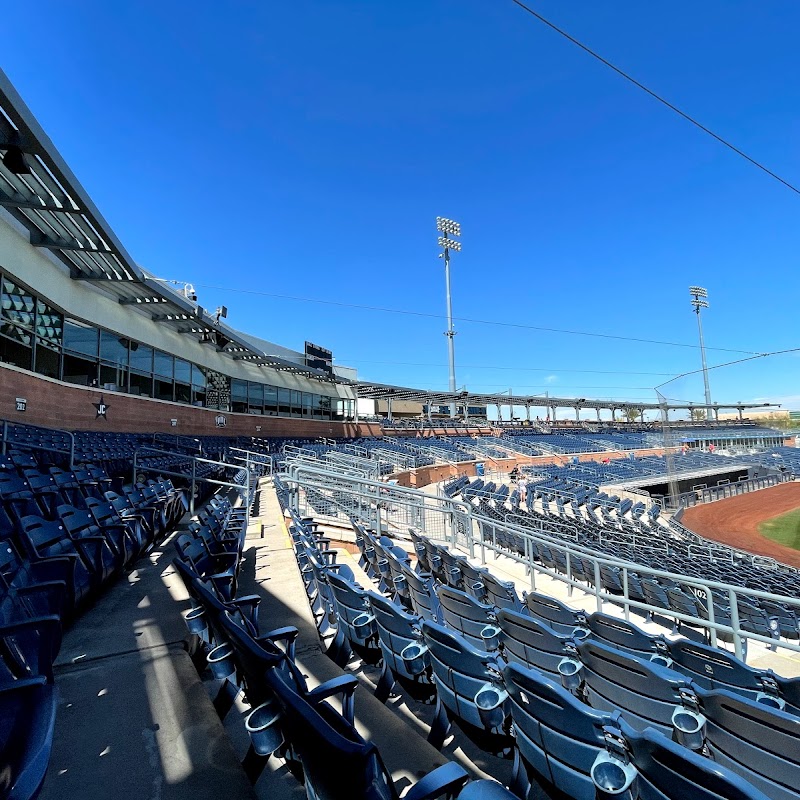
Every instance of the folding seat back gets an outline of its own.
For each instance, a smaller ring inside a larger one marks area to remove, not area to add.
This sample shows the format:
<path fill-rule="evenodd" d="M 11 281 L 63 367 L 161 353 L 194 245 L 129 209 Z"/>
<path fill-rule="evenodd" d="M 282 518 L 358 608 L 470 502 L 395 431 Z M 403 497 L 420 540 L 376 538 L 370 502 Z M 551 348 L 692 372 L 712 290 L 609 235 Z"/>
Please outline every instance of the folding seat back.
<path fill-rule="evenodd" d="M 26 545 L 31 556 L 35 558 L 69 558 L 72 564 L 71 581 L 73 594 L 71 605 L 78 605 L 100 582 L 99 578 L 95 579 L 93 575 L 102 575 L 102 551 L 99 543 L 83 541 L 76 544 L 70 538 L 63 524 L 56 522 L 50 522 L 38 517 L 22 517 L 20 521 L 22 532 L 21 538 Z"/>
<path fill-rule="evenodd" d="M 474 646 L 482 650 L 493 651 L 498 648 L 500 630 L 498 626 L 493 607 L 480 603 L 472 597 L 464 592 L 448 587 L 441 587 L 437 593 L 442 612 L 442 617 L 445 625 L 461 634 Z"/>
<path fill-rule="evenodd" d="M 588 707 L 555 682 L 536 671 L 511 663 L 504 668 L 504 682 L 510 698 L 510 710 L 516 736 L 516 744 L 526 776 L 547 787 L 554 787 L 565 796 L 577 800 L 597 800 L 596 788 L 591 776 L 593 764 L 606 749 L 605 731 L 618 725 L 619 715 Z M 525 796 L 527 781 L 517 781 L 522 784 L 520 796 Z"/>
<path fill-rule="evenodd" d="M 353 650 L 368 663 L 376 663 L 381 657 L 376 620 L 369 604 L 367 592 L 352 581 L 338 574 L 334 571 L 329 571 L 327 578 L 331 590 L 338 623 Z"/>
<path fill-rule="evenodd" d="M 429 699 L 435 690 L 431 675 L 430 664 L 427 647 L 422 640 L 419 617 L 407 613 L 396 604 L 373 591 L 368 591 L 367 597 L 376 625 L 379 643 L 383 656 L 383 669 L 376 695 L 381 701 L 385 701 L 388 697 L 392 687 L 397 679 L 417 699 Z"/>
<path fill-rule="evenodd" d="M 5 799 L 22 800 L 37 797 L 43 783 L 50 758 L 58 697 L 56 687 L 44 677 L 37 676 L 0 684 L 0 792 Z"/>
<path fill-rule="evenodd" d="M 672 668 L 690 677 L 693 682 L 707 690 L 724 689 L 779 708 L 784 704 L 774 673 L 750 667 L 731 654 L 721 649 L 683 639 L 679 639 L 668 643 L 669 655 L 673 662 Z"/>
<path fill-rule="evenodd" d="M 591 633 L 592 637 L 605 644 L 620 649 L 644 659 L 649 660 L 655 655 L 662 656 L 664 660 L 670 656 L 667 650 L 668 643 L 665 637 L 646 633 L 630 622 L 600 612 L 596 612 L 586 617 L 586 626 Z M 655 659 L 660 663 L 664 663 L 663 659 Z"/>
<path fill-rule="evenodd" d="M 347 713 L 341 715 L 323 699 L 328 695 L 315 690 L 302 696 L 281 671 L 271 670 L 267 676 L 283 713 L 282 726 L 302 768 L 307 795 L 318 800 L 398 800 L 399 794 L 375 744 L 362 738 L 354 726 L 351 713 L 352 701 L 346 702 Z M 417 800 L 429 800 L 441 795 L 449 800 L 456 797 L 469 779 L 465 770 L 454 763 L 448 763 L 421 779 L 417 785 L 411 787 L 407 796 Z M 511 795 L 498 784 L 491 784 L 491 789 L 484 794 L 480 785 L 472 800 L 500 800 Z M 476 782 L 466 787 L 474 786 L 485 782 Z"/>
<path fill-rule="evenodd" d="M 760 604 L 771 621 L 775 621 L 780 636 L 788 639 L 795 640 L 800 639 L 800 621 L 797 608 L 793 606 L 788 606 L 781 603 L 766 600 L 762 598 Z"/>
<path fill-rule="evenodd" d="M 497 608 L 503 608 L 515 611 L 521 611 L 523 606 L 517 594 L 514 584 L 509 581 L 502 581 L 488 571 L 481 574 L 481 580 L 485 593 L 485 598 L 481 601 Z"/>
<path fill-rule="evenodd" d="M 101 530 L 96 524 L 94 519 L 89 512 L 65 505 L 60 505 L 57 509 L 58 517 L 67 531 L 70 538 L 75 542 L 83 543 L 88 542 L 96 542 L 97 558 L 92 559 L 92 567 L 101 574 L 104 579 L 110 578 L 112 574 L 130 560 L 132 553 L 125 540 L 124 533 L 118 530 Z M 83 546 L 79 545 L 79 549 L 83 550 Z"/>
<path fill-rule="evenodd" d="M 580 691 L 592 707 L 608 710 L 619 709 L 628 723 L 638 730 L 651 726 L 671 737 L 673 730 L 673 715 L 682 702 L 682 691 L 693 692 L 695 688 L 688 678 L 672 670 L 594 641 L 588 638 L 577 645 L 580 662 L 582 669 L 578 670 L 583 683 Z M 567 664 L 562 663 L 561 673 L 574 682 L 575 668 L 569 669 Z"/>
<path fill-rule="evenodd" d="M 534 592 L 529 592 L 525 598 L 525 607 L 531 615 L 543 620 L 554 630 L 561 633 L 570 633 L 576 628 L 585 626 L 586 618 L 584 613 L 571 608 L 554 598 Z"/>
<path fill-rule="evenodd" d="M 724 690 L 710 691 L 698 690 L 699 710 L 705 718 L 705 742 L 714 761 L 741 776 L 773 800 L 796 800 L 800 777 L 800 717 L 781 711 Z"/>
<path fill-rule="evenodd" d="M 424 639 L 428 647 L 432 670 L 437 692 L 437 707 L 436 718 L 428 740 L 438 747 L 442 745 L 452 719 L 465 723 L 473 728 L 497 737 L 506 737 L 508 733 L 508 696 L 502 682 L 502 671 L 503 663 L 499 656 L 473 647 L 466 639 L 442 626 L 424 620 L 422 627 Z"/>
<path fill-rule="evenodd" d="M 480 602 L 487 603 L 487 591 L 484 582 L 484 578 L 488 573 L 487 567 L 478 567 L 469 562 L 465 556 L 458 561 L 457 567 L 460 571 L 463 584 L 463 590 Z"/>
<path fill-rule="evenodd" d="M 438 546 L 437 550 L 440 556 L 442 564 L 442 574 L 447 585 L 455 589 L 464 590 L 464 585 L 463 566 L 467 561 L 466 557 L 462 555 L 453 553 L 443 546 Z"/>
<path fill-rule="evenodd" d="M 621 721 L 621 728 L 624 739 L 625 753 L 636 770 L 632 788 L 641 800 L 749 800 L 767 800 L 767 796 L 738 775 L 706 758 L 668 739 L 651 728 L 637 732 Z M 600 768 L 605 767 L 605 778 L 618 774 L 623 765 L 614 759 L 607 759 Z"/>
<path fill-rule="evenodd" d="M 503 656 L 507 661 L 538 669 L 559 680 L 558 665 L 566 656 L 574 656 L 575 652 L 573 634 L 559 634 L 542 621 L 526 615 L 504 609 L 497 612 L 497 623 L 501 630 L 500 638 Z M 587 633 L 579 629 L 579 633 Z"/>
<path fill-rule="evenodd" d="M 429 575 L 422 575 L 415 572 L 407 564 L 401 564 L 401 572 L 405 581 L 405 587 L 408 591 L 412 609 L 416 615 L 423 619 L 436 622 L 441 622 L 441 607 L 436 593 L 433 586 L 433 578 Z"/>

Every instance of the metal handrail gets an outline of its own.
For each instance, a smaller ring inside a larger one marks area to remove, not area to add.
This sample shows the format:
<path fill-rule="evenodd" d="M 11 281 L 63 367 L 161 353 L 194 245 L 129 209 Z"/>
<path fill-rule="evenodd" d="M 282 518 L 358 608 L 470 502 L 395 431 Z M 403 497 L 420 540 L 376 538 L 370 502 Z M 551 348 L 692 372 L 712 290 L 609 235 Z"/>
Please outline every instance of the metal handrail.
<path fill-rule="evenodd" d="M 765 643 L 800 653 L 800 644 L 770 638 L 741 629 L 737 604 L 739 598 L 767 599 L 800 610 L 800 599 L 647 567 L 638 563 L 600 554 L 587 548 L 551 538 L 544 534 L 486 517 L 471 505 L 400 487 L 392 487 L 396 493 L 423 496 L 429 501 L 439 501 L 441 514 L 452 514 L 451 506 L 458 504 L 467 516 L 472 536 L 467 545 L 471 556 L 476 548 L 480 549 L 482 563 L 486 563 L 485 549 L 499 552 L 525 565 L 531 577 L 531 587 L 535 590 L 535 574 L 543 573 L 595 595 L 598 609 L 602 609 L 602 602 L 621 604 L 628 619 L 631 607 L 676 619 L 707 630 L 712 644 L 716 645 L 718 632 L 731 637 L 737 657 L 742 658 L 742 642 L 746 639 Z M 708 618 L 696 617 L 630 599 L 629 573 L 640 575 L 669 580 L 694 590 L 705 599 Z M 538 543 L 561 552 L 567 567 L 567 576 L 536 561 L 534 554 Z M 593 586 L 573 579 L 570 561 L 576 557 L 587 560 L 594 567 Z M 618 568 L 623 592 L 621 596 L 602 589 L 601 567 Z M 497 529 L 516 534 L 523 544 L 524 554 L 511 553 L 497 545 Z M 318 478 L 328 477 L 341 482 L 343 476 L 316 469 L 298 465 L 288 478 L 298 489 L 303 487 L 302 473 L 308 470 Z M 730 608 L 730 626 L 717 622 L 714 617 L 715 594 L 726 595 Z M 348 490 L 368 503 L 376 502 L 376 494 L 364 490 L 386 485 L 363 480 L 361 487 L 352 485 Z M 486 525 L 494 531 L 490 541 L 485 536 Z M 452 545 L 459 547 L 453 530 Z M 335 487 L 338 492 L 345 491 L 340 483 Z"/>
<path fill-rule="evenodd" d="M 69 456 L 69 471 L 73 470 L 74 466 L 75 444 L 75 437 L 73 432 L 62 429 L 52 428 L 45 426 L 32 425 L 6 420 L 2 420 L 2 439 L 0 442 L 0 451 L 5 456 L 8 444 L 15 444 L 25 449 L 61 453 Z M 56 448 L 9 440 L 9 426 L 37 429 L 55 432 L 63 434 L 69 438 L 70 444 L 69 450 L 63 450 Z"/>
<path fill-rule="evenodd" d="M 134 451 L 133 464 L 133 482 L 135 486 L 138 470 L 185 479 L 190 478 L 190 502 L 189 510 L 190 514 L 194 514 L 194 500 L 197 481 L 241 490 L 244 486 L 235 483 L 222 481 L 215 479 L 197 476 L 196 469 L 198 463 L 204 463 L 228 469 L 244 469 L 246 473 L 246 481 L 244 485 L 246 497 L 246 524 L 249 524 L 251 487 L 250 483 L 251 473 L 249 466 L 243 467 L 239 465 L 186 454 L 177 453 L 146 446 L 141 446 Z M 144 452 L 151 452 L 191 461 L 191 475 L 156 467 L 138 466 L 138 455 Z"/>

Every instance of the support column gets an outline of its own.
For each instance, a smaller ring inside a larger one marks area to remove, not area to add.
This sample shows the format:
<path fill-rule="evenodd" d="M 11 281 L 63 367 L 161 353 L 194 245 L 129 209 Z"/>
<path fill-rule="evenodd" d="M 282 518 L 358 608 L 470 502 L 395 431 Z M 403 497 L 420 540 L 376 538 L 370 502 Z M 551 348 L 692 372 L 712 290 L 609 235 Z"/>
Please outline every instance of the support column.
<path fill-rule="evenodd" d="M 596 409 L 597 422 L 600 423 L 601 421 L 601 416 L 600 409 L 598 406 Z"/>
<path fill-rule="evenodd" d="M 645 422 L 645 411 L 644 409 L 640 409 L 640 420 L 643 425 Z"/>
<path fill-rule="evenodd" d="M 720 408 L 716 407 L 713 409 L 715 420 L 717 423 L 719 420 L 719 409 Z"/>
<path fill-rule="evenodd" d="M 577 406 L 575 408 L 576 422 L 580 422 L 580 408 L 581 407 Z"/>
<path fill-rule="evenodd" d="M 388 396 L 387 401 L 387 419 L 390 424 L 393 421 L 392 410 L 392 398 Z"/>
<path fill-rule="evenodd" d="M 743 409 L 744 408 L 740 407 L 738 409 L 738 417 L 740 422 L 743 421 Z"/>
<path fill-rule="evenodd" d="M 526 417 L 528 422 L 532 421 L 531 420 L 531 407 L 530 403 L 526 403 Z"/>

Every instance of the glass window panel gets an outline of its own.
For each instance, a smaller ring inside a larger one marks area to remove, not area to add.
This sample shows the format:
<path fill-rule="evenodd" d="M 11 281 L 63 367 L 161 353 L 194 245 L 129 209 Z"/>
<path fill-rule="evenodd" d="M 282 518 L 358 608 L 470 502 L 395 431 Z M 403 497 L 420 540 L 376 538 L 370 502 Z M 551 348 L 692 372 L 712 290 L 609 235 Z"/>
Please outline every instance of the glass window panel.
<path fill-rule="evenodd" d="M 63 380 L 70 383 L 88 386 L 96 385 L 97 381 L 98 367 L 96 361 L 65 353 L 63 361 Z"/>
<path fill-rule="evenodd" d="M 140 373 L 130 372 L 130 384 L 129 393 L 144 397 L 148 397 L 152 396 L 153 386 L 153 380 L 152 375 Z"/>
<path fill-rule="evenodd" d="M 195 405 L 206 406 L 206 392 L 204 388 L 193 387 L 192 392 L 192 403 Z"/>
<path fill-rule="evenodd" d="M 153 369 L 153 348 L 133 341 L 130 344 L 130 365 L 131 369 L 135 369 L 142 373 L 152 373 Z"/>
<path fill-rule="evenodd" d="M 171 401 L 173 400 L 173 382 L 157 376 L 154 380 L 153 396 L 157 399 Z"/>
<path fill-rule="evenodd" d="M 56 379 L 60 377 L 60 350 L 55 347 L 52 343 L 41 339 L 37 339 L 35 353 L 35 363 L 34 368 L 35 372 L 48 377 Z"/>
<path fill-rule="evenodd" d="M 100 387 L 104 389 L 123 392 L 127 391 L 127 369 L 118 365 L 114 365 L 100 364 L 100 376 L 99 381 Z"/>
<path fill-rule="evenodd" d="M 302 415 L 302 393 L 293 389 L 291 392 L 291 400 L 292 414 L 297 415 Z"/>
<path fill-rule="evenodd" d="M 312 395 L 309 393 L 302 393 L 303 415 L 306 416 L 311 416 L 312 412 Z"/>
<path fill-rule="evenodd" d="M 265 403 L 265 414 L 277 414 L 278 410 L 278 391 L 276 387 L 265 385 L 264 387 Z"/>
<path fill-rule="evenodd" d="M 95 328 L 76 321 L 68 319 L 64 321 L 63 340 L 64 349 L 96 358 L 98 353 L 98 330 Z"/>
<path fill-rule="evenodd" d="M 247 381 L 235 379 L 231 379 L 231 411 L 238 413 L 247 413 L 248 406 Z"/>
<path fill-rule="evenodd" d="M 4 318 L 19 325 L 30 329 L 34 328 L 35 312 L 35 300 L 31 293 L 4 277 L 2 281 L 2 291 L 0 301 Z"/>
<path fill-rule="evenodd" d="M 164 378 L 172 379 L 173 375 L 173 356 L 164 352 L 155 349 L 154 354 L 154 359 L 153 370 L 154 374 Z"/>
<path fill-rule="evenodd" d="M 39 337 L 57 346 L 61 346 L 63 335 L 63 315 L 40 300 L 37 300 L 36 332 Z"/>
<path fill-rule="evenodd" d="M 290 390 L 280 388 L 278 391 L 279 414 L 291 414 L 291 394 Z"/>
<path fill-rule="evenodd" d="M 322 419 L 331 419 L 331 397 L 321 396 L 320 401 L 321 412 Z"/>
<path fill-rule="evenodd" d="M 192 381 L 192 366 L 189 362 L 176 358 L 174 359 L 174 376 L 176 381 L 180 381 L 189 385 Z M 200 377 L 202 377 L 202 373 L 200 373 Z"/>
<path fill-rule="evenodd" d="M 202 368 L 198 366 L 193 364 L 192 367 L 192 382 L 193 386 L 198 387 L 206 387 L 206 375 Z"/>
<path fill-rule="evenodd" d="M 100 355 L 102 360 L 111 364 L 127 367 L 128 363 L 128 340 L 112 332 L 101 330 L 100 335 Z"/>
<path fill-rule="evenodd" d="M 248 401 L 250 413 L 255 413 L 262 414 L 263 410 L 264 398 L 263 385 L 259 383 L 251 382 L 250 381 L 248 389 Z"/>
<path fill-rule="evenodd" d="M 0 361 L 22 368 L 30 370 L 32 357 L 32 337 L 29 332 L 3 321 L 0 325 Z"/>
<path fill-rule="evenodd" d="M 175 401 L 183 403 L 192 403 L 192 396 L 191 385 L 180 383 L 176 381 L 175 384 Z"/>

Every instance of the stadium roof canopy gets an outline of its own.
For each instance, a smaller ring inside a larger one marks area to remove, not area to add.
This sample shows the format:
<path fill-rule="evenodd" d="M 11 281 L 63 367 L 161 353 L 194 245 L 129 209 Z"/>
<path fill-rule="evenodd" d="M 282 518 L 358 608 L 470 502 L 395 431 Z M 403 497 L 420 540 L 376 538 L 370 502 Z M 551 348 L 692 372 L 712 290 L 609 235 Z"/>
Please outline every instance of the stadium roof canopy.
<path fill-rule="evenodd" d="M 576 408 L 658 410 L 664 408 L 664 404 L 657 403 L 620 401 L 609 399 L 563 398 L 541 395 L 515 395 L 496 393 L 452 392 L 418 389 L 382 384 L 359 382 L 357 389 L 358 398 L 419 402 L 425 404 L 458 404 L 547 407 L 561 407 Z M 736 402 L 737 403 L 712 403 L 710 408 L 750 409 L 778 406 L 767 403 L 749 404 Z M 701 403 L 665 404 L 669 410 L 687 410 L 707 407 Z"/>
<path fill-rule="evenodd" d="M 126 306 L 186 335 L 213 342 L 219 351 L 234 359 L 323 381 L 336 380 L 327 373 L 266 353 L 183 294 L 170 288 L 147 273 L 134 262 L 4 73 L 0 69 L 0 151 L 4 152 L 0 165 L 0 203 L 28 232 L 31 245 L 50 251 L 76 281 L 88 281 Z"/>

